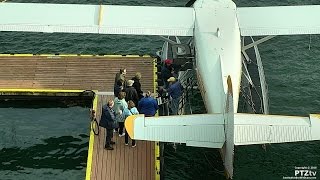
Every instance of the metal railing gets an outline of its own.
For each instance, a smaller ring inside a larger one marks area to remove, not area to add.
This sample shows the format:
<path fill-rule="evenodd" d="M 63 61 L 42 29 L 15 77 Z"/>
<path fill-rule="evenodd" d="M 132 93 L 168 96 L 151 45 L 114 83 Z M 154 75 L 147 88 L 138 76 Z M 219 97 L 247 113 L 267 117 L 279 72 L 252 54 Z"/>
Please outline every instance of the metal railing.
<path fill-rule="evenodd" d="M 189 113 L 187 114 L 192 114 L 192 104 L 191 104 L 193 96 L 194 96 L 194 89 L 198 88 L 197 87 L 197 82 L 195 78 L 195 71 L 190 69 L 186 71 L 181 71 L 183 72 L 179 73 L 179 80 L 181 84 L 183 87 L 182 95 L 179 103 L 179 107 L 178 114 L 180 115 L 185 114 L 185 108 L 187 104 L 189 107 Z"/>

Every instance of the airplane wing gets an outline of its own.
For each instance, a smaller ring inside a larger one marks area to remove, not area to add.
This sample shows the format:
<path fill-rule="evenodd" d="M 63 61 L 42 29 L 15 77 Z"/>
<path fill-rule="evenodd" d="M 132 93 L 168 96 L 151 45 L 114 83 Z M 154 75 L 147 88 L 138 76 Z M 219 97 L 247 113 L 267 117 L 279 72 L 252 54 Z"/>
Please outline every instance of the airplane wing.
<path fill-rule="evenodd" d="M 319 19 L 320 15 L 320 5 L 314 5 L 310 6 L 286 6 L 264 7 L 249 7 L 237 8 L 237 16 L 240 29 L 241 36 L 252 36 L 275 35 L 283 35 L 306 34 L 320 34 L 320 23 Z"/>
<path fill-rule="evenodd" d="M 320 114 L 313 114 L 309 117 L 289 116 L 272 115 L 244 114 L 239 113 L 234 115 L 234 127 L 225 120 L 228 119 L 232 119 L 231 115 L 223 114 L 202 114 L 192 115 L 172 116 L 150 117 L 145 118 L 143 114 L 140 115 L 130 116 L 126 119 L 125 125 L 131 138 L 141 140 L 157 141 L 166 142 L 186 143 L 187 146 L 191 146 L 215 148 L 222 148 L 225 141 L 230 142 L 235 145 L 248 145 L 255 144 L 278 143 L 305 141 L 320 140 Z M 228 138 L 228 130 L 231 130 L 229 136 L 234 138 L 234 142 Z"/>
<path fill-rule="evenodd" d="M 150 117 L 145 118 L 143 114 L 139 115 L 134 115 L 127 118 L 125 122 L 125 126 L 129 135 L 133 139 L 155 141 L 167 142 L 184 143 L 188 146 L 204 147 L 217 148 L 222 148 L 225 141 L 224 123 L 223 114 L 208 114 L 190 115 L 172 116 Z"/>
<path fill-rule="evenodd" d="M 236 145 L 264 144 L 269 143 L 279 143 L 290 142 L 305 141 L 320 140 L 320 115 L 311 114 L 310 117 L 287 116 L 269 115 L 246 114 L 235 114 L 234 140 Z"/>
<path fill-rule="evenodd" d="M 29 3 L 0 3 L 0 31 L 17 31 L 53 33 L 53 32 L 76 33 L 120 34 L 145 35 L 191 36 L 193 36 L 194 22 L 195 17 L 193 8 L 179 7 L 160 7 L 104 5 L 91 5 L 69 4 L 51 4 Z"/>

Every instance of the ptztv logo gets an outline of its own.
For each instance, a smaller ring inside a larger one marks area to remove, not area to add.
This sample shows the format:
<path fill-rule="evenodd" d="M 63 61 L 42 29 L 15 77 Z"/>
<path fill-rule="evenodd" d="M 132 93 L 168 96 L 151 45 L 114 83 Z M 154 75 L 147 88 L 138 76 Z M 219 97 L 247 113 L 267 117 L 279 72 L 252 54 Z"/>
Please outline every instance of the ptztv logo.
<path fill-rule="evenodd" d="M 307 166 L 299 167 L 295 166 L 294 176 L 288 177 L 283 177 L 283 179 L 313 179 L 313 180 L 317 179 L 316 174 L 317 176 L 317 166 Z"/>
<path fill-rule="evenodd" d="M 303 167 L 295 167 L 295 177 L 301 179 L 318 179 L 316 178 L 317 172 L 317 167 L 315 166 L 305 166 Z"/>
<path fill-rule="evenodd" d="M 295 176 L 298 177 L 316 177 L 317 172 L 316 171 L 308 170 L 295 170 Z"/>

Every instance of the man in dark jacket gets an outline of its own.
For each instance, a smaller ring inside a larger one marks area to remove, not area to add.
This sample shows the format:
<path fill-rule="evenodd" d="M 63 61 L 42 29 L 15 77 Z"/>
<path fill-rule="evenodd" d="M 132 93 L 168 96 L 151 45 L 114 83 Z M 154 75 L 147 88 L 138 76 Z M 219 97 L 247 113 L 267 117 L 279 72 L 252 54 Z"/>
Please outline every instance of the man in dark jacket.
<path fill-rule="evenodd" d="M 141 114 L 145 114 L 146 117 L 154 116 L 159 107 L 158 106 L 157 101 L 151 97 L 151 93 L 149 90 L 146 94 L 146 96 L 139 101 L 138 106 L 139 111 Z"/>
<path fill-rule="evenodd" d="M 114 96 L 117 97 L 118 97 L 120 92 L 123 91 L 124 87 L 123 86 L 124 83 L 122 79 L 119 79 L 117 82 L 116 86 L 114 88 Z"/>
<path fill-rule="evenodd" d="M 131 100 L 136 104 L 138 104 L 139 99 L 136 89 L 132 86 L 134 82 L 133 80 L 128 80 L 127 83 L 127 87 L 125 89 L 126 95 L 125 99 L 127 103 L 130 99 Z"/>
<path fill-rule="evenodd" d="M 100 121 L 99 126 L 106 128 L 106 139 L 105 148 L 108 150 L 113 150 L 112 144 L 115 144 L 115 142 L 110 140 L 113 138 L 113 130 L 116 126 L 115 117 L 115 113 L 113 109 L 114 104 L 113 100 L 109 100 L 106 105 L 105 104 L 102 108 L 102 112 Z"/>
<path fill-rule="evenodd" d="M 125 80 L 126 73 L 126 69 L 125 68 L 121 68 L 119 72 L 120 73 L 116 73 L 114 85 L 115 88 L 119 79 L 122 79 L 124 83 L 125 84 L 123 84 L 125 88 L 126 84 L 126 78 Z"/>
<path fill-rule="evenodd" d="M 133 86 L 136 90 L 140 101 L 141 98 L 143 98 L 143 91 L 141 89 L 141 85 L 140 81 L 141 77 L 141 73 L 139 72 L 138 72 L 134 75 L 136 76 L 131 79 L 134 81 Z"/>
<path fill-rule="evenodd" d="M 163 88 L 167 89 L 169 85 L 170 84 L 166 81 L 171 77 L 172 77 L 172 62 L 174 62 L 170 59 L 166 59 L 164 62 L 164 65 L 162 66 L 161 73 L 161 77 L 163 81 L 164 85 L 163 84 Z"/>

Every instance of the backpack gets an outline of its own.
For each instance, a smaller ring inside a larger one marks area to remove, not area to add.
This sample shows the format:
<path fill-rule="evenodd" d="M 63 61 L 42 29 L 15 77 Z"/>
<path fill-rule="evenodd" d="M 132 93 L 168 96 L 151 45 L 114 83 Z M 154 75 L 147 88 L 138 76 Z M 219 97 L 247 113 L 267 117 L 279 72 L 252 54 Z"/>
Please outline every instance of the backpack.
<path fill-rule="evenodd" d="M 123 112 L 124 108 L 120 100 L 117 100 L 115 103 L 116 108 L 114 109 L 115 111 L 116 116 L 115 120 L 118 122 L 122 122 L 124 120 L 124 116 Z"/>

